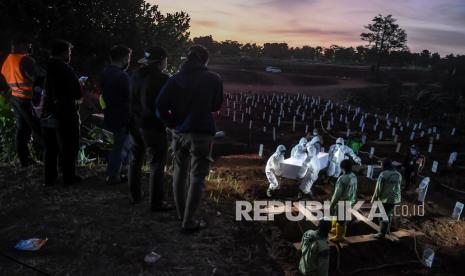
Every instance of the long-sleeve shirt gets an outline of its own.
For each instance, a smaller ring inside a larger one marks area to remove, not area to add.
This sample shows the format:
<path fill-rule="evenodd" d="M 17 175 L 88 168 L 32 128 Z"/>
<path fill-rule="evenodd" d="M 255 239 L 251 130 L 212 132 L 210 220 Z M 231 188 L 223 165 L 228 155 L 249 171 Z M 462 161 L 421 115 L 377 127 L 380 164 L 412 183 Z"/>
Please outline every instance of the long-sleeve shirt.
<path fill-rule="evenodd" d="M 331 208 L 336 207 L 339 201 L 351 201 L 353 205 L 356 201 L 357 185 L 357 179 L 356 175 L 352 172 L 341 175 L 338 179 L 335 186 L 335 190 L 332 197 L 331 202 Z"/>
<path fill-rule="evenodd" d="M 131 99 L 130 112 L 131 122 L 136 128 L 149 129 L 155 129 L 164 132 L 165 127 L 156 115 L 156 100 L 161 90 L 161 89 L 169 78 L 169 76 L 165 74 L 154 64 L 141 68 L 135 72 L 131 80 L 132 89 L 131 92 Z"/>
<path fill-rule="evenodd" d="M 214 135 L 216 131 L 215 124 L 212 113 L 218 111 L 221 107 L 223 100 L 223 86 L 221 77 L 217 74 L 208 70 L 205 65 L 191 61 L 187 61 L 183 65 L 178 73 L 169 79 L 161 91 L 157 99 L 156 109 L 158 118 L 168 127 L 175 128 L 176 133 L 201 133 Z"/>
<path fill-rule="evenodd" d="M 304 275 L 327 276 L 329 272 L 329 247 L 327 239 L 319 236 L 317 231 L 311 230 L 307 230 L 304 234 L 302 238 L 301 245 L 302 256 L 299 263 L 299 271 Z"/>
<path fill-rule="evenodd" d="M 106 105 L 104 112 L 104 122 L 109 131 L 119 131 L 127 127 L 129 123 L 130 90 L 130 77 L 124 70 L 114 65 L 111 65 L 104 69 L 101 79 L 102 96 Z"/>
<path fill-rule="evenodd" d="M 69 65 L 58 59 L 51 59 L 47 64 L 46 69 L 47 67 L 46 93 L 46 97 L 44 105 L 44 114 L 53 114 L 57 120 L 75 120 L 79 118 L 79 113 L 78 115 L 79 107 L 78 100 L 82 98 L 82 90 L 77 77 L 73 69 Z"/>
<path fill-rule="evenodd" d="M 384 170 L 378 177 L 374 193 L 371 201 L 379 200 L 383 203 L 396 204 L 400 203 L 401 199 L 401 187 L 402 177 L 400 173 L 395 170 Z"/>

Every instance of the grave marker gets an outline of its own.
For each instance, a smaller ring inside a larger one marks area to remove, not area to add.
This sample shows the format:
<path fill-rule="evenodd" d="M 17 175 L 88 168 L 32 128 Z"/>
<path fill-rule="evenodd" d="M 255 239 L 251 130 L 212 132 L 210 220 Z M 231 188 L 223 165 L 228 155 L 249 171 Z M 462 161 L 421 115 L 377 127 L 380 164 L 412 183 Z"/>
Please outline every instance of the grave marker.
<path fill-rule="evenodd" d="M 453 212 L 451 217 L 455 220 L 459 221 L 464 208 L 464 204 L 460 202 L 456 202 Z"/>
<path fill-rule="evenodd" d="M 402 143 L 397 143 L 396 149 L 396 153 L 399 153 L 400 152 L 401 144 Z"/>
<path fill-rule="evenodd" d="M 264 145 L 263 144 L 260 144 L 259 149 L 259 156 L 261 159 L 263 155 Z"/>
<path fill-rule="evenodd" d="M 429 177 L 425 177 L 420 183 L 418 189 L 418 201 L 423 203 L 426 197 L 427 192 L 430 181 L 430 179 Z"/>
<path fill-rule="evenodd" d="M 449 157 L 448 161 L 448 165 L 449 167 L 452 166 L 455 161 L 456 161 L 457 157 L 457 152 L 452 152 Z"/>
<path fill-rule="evenodd" d="M 368 165 L 367 170 L 367 178 L 368 178 L 372 179 L 373 175 L 373 167 L 372 165 Z"/>
<path fill-rule="evenodd" d="M 437 173 L 438 167 L 439 163 L 438 165 L 438 161 L 433 161 L 432 170 L 433 173 Z"/>

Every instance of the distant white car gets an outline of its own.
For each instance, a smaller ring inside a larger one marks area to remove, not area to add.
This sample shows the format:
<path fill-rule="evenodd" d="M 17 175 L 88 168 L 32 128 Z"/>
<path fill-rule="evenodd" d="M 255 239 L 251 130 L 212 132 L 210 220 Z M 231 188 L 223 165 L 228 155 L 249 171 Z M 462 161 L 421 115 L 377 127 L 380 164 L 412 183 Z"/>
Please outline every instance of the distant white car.
<path fill-rule="evenodd" d="M 265 69 L 266 72 L 273 73 L 280 73 L 283 71 L 279 68 L 271 66 L 267 66 Z"/>

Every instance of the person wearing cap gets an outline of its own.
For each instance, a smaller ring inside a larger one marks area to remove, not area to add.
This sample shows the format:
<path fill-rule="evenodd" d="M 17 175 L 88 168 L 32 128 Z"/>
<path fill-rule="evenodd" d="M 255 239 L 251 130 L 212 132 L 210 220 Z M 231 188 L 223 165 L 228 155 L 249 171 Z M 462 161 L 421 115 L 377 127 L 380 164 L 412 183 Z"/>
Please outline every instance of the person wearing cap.
<path fill-rule="evenodd" d="M 72 44 L 67 41 L 59 39 L 56 39 L 50 42 L 50 52 L 51 56 L 46 65 L 47 75 L 45 85 L 45 91 L 41 123 L 45 149 L 44 156 L 45 186 L 55 185 L 58 175 L 57 169 L 59 156 L 60 158 L 64 185 L 66 186 L 80 182 L 81 178 L 76 175 L 76 163 L 79 149 L 80 137 L 80 128 L 79 105 L 82 98 L 82 92 L 80 84 L 76 75 L 73 69 L 69 64 L 71 60 L 71 56 Z"/>
<path fill-rule="evenodd" d="M 210 166 L 213 160 L 211 156 L 213 138 L 216 132 L 215 124 L 212 112 L 216 112 L 221 108 L 223 101 L 223 83 L 221 77 L 207 68 L 209 57 L 207 49 L 200 45 L 194 45 L 188 49 L 187 59 L 182 65 L 179 72 L 169 79 L 158 96 L 156 105 L 157 115 L 166 127 L 173 129 L 172 134 L 173 138 L 172 145 L 174 157 L 173 193 L 179 218 L 182 220 L 182 230 L 187 231 L 197 231 L 206 227 L 206 222 L 197 218 L 197 212 L 199 208 L 205 184 L 205 177 L 209 174 Z"/>
<path fill-rule="evenodd" d="M 396 171 L 393 165 L 391 160 L 387 159 L 383 161 L 383 170 L 378 177 L 376 185 L 371 201 L 372 204 L 375 201 L 379 201 L 382 203 L 387 216 L 387 220 L 380 220 L 380 231 L 374 236 L 377 238 L 384 238 L 389 230 L 395 205 L 398 205 L 401 201 L 401 189 L 402 177 L 400 173 Z"/>
<path fill-rule="evenodd" d="M 102 91 L 102 99 L 105 104 L 104 115 L 104 122 L 105 128 L 113 133 L 113 145 L 108 157 L 108 162 L 105 182 L 108 184 L 115 184 L 125 182 L 127 178 L 123 168 L 127 163 L 129 151 L 129 117 L 130 85 L 130 78 L 126 71 L 129 67 L 132 50 L 124 45 L 116 45 L 111 48 L 109 54 L 111 63 L 103 71 L 100 84 Z"/>
<path fill-rule="evenodd" d="M 404 160 L 404 162 L 402 166 L 403 172 L 403 177 L 405 180 L 405 185 L 404 190 L 408 192 L 411 188 L 411 184 L 416 185 L 416 181 L 418 173 L 419 166 L 418 161 L 420 157 L 419 153 L 417 149 L 416 145 L 412 145 L 409 150 L 409 151 Z"/>
<path fill-rule="evenodd" d="M 167 54 L 165 49 L 161 47 L 151 47 L 145 50 L 143 58 L 138 61 L 140 67 L 133 75 L 131 79 L 130 111 L 131 125 L 130 129 L 131 147 L 131 158 L 129 170 L 129 183 L 131 199 L 133 203 L 138 203 L 141 199 L 141 171 L 147 152 L 150 166 L 149 189 L 149 197 L 150 207 L 152 211 L 159 211 L 168 209 L 172 206 L 167 205 L 163 200 L 164 196 L 163 178 L 167 155 L 168 145 L 166 129 L 162 122 L 157 118 L 155 104 L 161 89 L 170 77 L 166 74 L 162 72 L 167 68 Z"/>
<path fill-rule="evenodd" d="M 328 218 L 324 218 L 319 221 L 318 230 L 309 230 L 304 233 L 301 242 L 301 250 L 302 254 L 299 263 L 299 270 L 303 275 L 316 276 L 326 276 L 329 272 L 329 262 L 330 254 L 328 236 L 331 227 L 331 223 Z"/>

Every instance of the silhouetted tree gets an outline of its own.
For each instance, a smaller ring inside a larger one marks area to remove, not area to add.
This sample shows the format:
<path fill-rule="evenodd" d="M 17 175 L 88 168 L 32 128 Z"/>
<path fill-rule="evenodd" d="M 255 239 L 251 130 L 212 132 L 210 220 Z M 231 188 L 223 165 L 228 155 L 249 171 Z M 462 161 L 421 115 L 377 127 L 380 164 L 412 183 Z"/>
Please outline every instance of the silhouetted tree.
<path fill-rule="evenodd" d="M 236 41 L 226 40 L 227 41 L 222 41 L 219 45 L 219 51 L 221 55 L 228 56 L 240 56 L 242 44 Z"/>
<path fill-rule="evenodd" d="M 200 44 L 204 46 L 208 49 L 211 54 L 216 54 L 218 51 L 218 42 L 214 41 L 213 37 L 210 34 L 209 36 L 205 36 L 197 37 L 193 38 L 193 43 L 196 44 Z"/>
<path fill-rule="evenodd" d="M 408 49 L 406 45 L 407 39 L 407 35 L 405 31 L 396 24 L 397 20 L 390 15 L 386 16 L 379 14 L 372 19 L 372 23 L 364 27 L 370 32 L 362 33 L 361 35 L 361 39 L 370 42 L 368 46 L 376 52 L 377 56 L 377 60 L 375 68 L 375 72 L 378 73 L 380 68 L 383 57 L 384 57 L 392 51 Z"/>
<path fill-rule="evenodd" d="M 241 54 L 245 56 L 252 57 L 259 57 L 262 53 L 263 48 L 255 43 L 251 44 L 252 43 L 246 43 L 248 44 L 244 44 L 241 48 Z"/>
<path fill-rule="evenodd" d="M 278 58 L 287 58 L 290 56 L 288 44 L 286 43 L 265 43 L 263 49 L 263 54 L 265 57 Z"/>
<path fill-rule="evenodd" d="M 135 56 L 140 56 L 144 47 L 153 44 L 165 46 L 171 55 L 178 55 L 186 48 L 189 41 L 189 16 L 183 12 L 168 14 L 164 15 L 159 11 L 157 6 L 149 4 L 142 0 L 63 0 L 59 1 L 47 0 L 31 0 L 27 1 L 7 0 L 2 0 L 0 7 L 0 23 L 1 49 L 7 49 L 10 39 L 18 35 L 29 37 L 33 41 L 45 45 L 49 39 L 58 37 L 66 39 L 75 44 L 73 63 L 77 69 L 98 71 L 100 67 L 94 65 L 103 63 L 107 56 L 108 49 L 115 44 L 125 44 L 132 48 Z M 170 61 L 178 61 L 179 57 Z"/>

